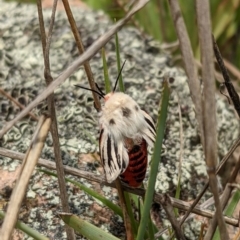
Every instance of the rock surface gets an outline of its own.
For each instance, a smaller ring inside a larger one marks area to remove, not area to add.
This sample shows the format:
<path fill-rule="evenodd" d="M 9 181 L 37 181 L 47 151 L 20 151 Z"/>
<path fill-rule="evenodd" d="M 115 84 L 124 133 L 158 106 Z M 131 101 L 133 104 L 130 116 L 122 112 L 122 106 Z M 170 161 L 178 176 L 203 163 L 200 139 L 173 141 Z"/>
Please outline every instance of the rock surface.
<path fill-rule="evenodd" d="M 190 96 L 186 77 L 183 70 L 172 64 L 171 56 L 161 51 L 159 46 L 149 38 L 144 40 L 137 29 L 126 27 L 119 32 L 119 37 L 122 60 L 127 59 L 123 74 L 126 91 L 144 109 L 156 120 L 161 96 L 163 78 L 166 73 L 175 80 L 171 84 L 172 90 L 168 114 L 167 128 L 165 135 L 164 147 L 156 185 L 156 192 L 166 193 L 174 196 L 177 183 L 180 148 L 180 139 L 179 104 L 181 109 L 183 134 L 184 141 L 183 145 L 181 189 L 181 199 L 190 200 L 196 197 L 206 180 L 206 172 L 201 145 L 197 132 L 194 108 Z M 25 106 L 32 101 L 45 87 L 45 82 L 43 74 L 44 66 L 39 32 L 36 6 L 10 3 L 0 2 L 0 86 Z M 88 85 L 83 66 L 55 91 L 55 99 L 62 155 L 64 164 L 94 172 L 99 175 L 102 171 L 99 162 L 92 157 L 98 150 L 98 116 L 93 106 L 93 100 L 90 92 L 75 88 L 74 84 Z M 35 171 L 30 183 L 25 205 L 20 215 L 20 219 L 37 230 L 53 239 L 65 239 L 63 224 L 56 215 L 56 211 L 60 211 L 59 193 L 56 179 Z M 93 199 L 69 184 L 68 189 L 70 206 L 73 213 L 83 216 L 88 220 L 122 238 L 124 234 L 124 228 L 120 220 Z M 64 11 L 57 11 L 50 53 L 51 70 L 53 78 L 57 76 L 78 57 L 78 52 Z M 239 134 L 239 124 L 232 107 L 216 94 L 217 111 L 219 156 L 223 156 Z M 86 48 L 110 27 L 112 23 L 103 13 L 74 7 L 73 12 Z M 26 117 L 6 134 L 1 143 L 2 147 L 24 153 L 27 149 L 36 125 L 35 122 Z M 17 107 L 3 96 L 0 96 L 0 127 L 2 128 L 6 122 L 14 118 L 19 111 Z M 113 85 L 117 75 L 114 38 L 105 46 L 110 77 Z M 100 52 L 90 62 L 95 80 L 104 90 L 103 71 Z M 0 174 L 17 170 L 21 162 L 0 156 Z M 94 183 L 90 183 L 83 179 L 78 179 L 81 183 L 90 185 L 116 203 L 116 193 L 109 188 Z M 51 138 L 49 136 L 41 158 L 54 160 Z M 48 28 L 51 10 L 44 10 L 45 24 Z M 190 237 L 196 236 L 199 227 L 194 230 L 190 227 L 186 229 Z M 33 111 L 36 115 L 40 114 L 45 105 L 44 102 Z M 0 189 L 7 187 L 0 184 Z M 194 221 L 190 225 L 197 225 Z M 31 206 L 28 210 L 27 204 Z"/>

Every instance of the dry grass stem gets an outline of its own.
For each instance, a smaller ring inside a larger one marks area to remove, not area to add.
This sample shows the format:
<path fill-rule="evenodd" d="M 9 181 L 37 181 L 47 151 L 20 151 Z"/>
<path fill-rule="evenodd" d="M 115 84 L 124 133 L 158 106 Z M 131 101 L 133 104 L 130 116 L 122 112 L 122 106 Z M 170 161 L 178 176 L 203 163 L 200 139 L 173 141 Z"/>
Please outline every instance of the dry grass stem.
<path fill-rule="evenodd" d="M 64 165 L 64 170 L 66 174 L 68 174 L 79 177 L 79 178 L 83 178 L 87 180 L 97 182 L 101 184 L 102 183 L 105 185 L 114 187 L 114 184 L 109 184 L 104 180 L 106 179 L 88 171 L 84 171 Z M 24 154 L 19 152 L 17 152 L 3 148 L 0 147 L 0 155 L 14 159 L 18 160 L 23 161 L 24 157 Z M 52 161 L 47 160 L 40 158 L 39 158 L 38 162 L 38 166 L 42 166 L 48 168 L 46 169 L 56 170 L 56 163 L 55 163 Z"/>
<path fill-rule="evenodd" d="M 78 50 L 80 55 L 84 52 L 84 47 L 81 38 L 80 34 L 76 25 L 76 23 L 71 10 L 68 0 L 62 0 L 65 9 L 66 15 L 67 13 L 68 20 L 70 24 L 72 32 L 74 36 Z M 91 88 L 92 89 L 97 90 L 96 88 L 94 79 L 89 62 L 90 61 L 86 61 L 84 64 L 84 68 L 88 79 L 89 84 Z M 98 95 L 94 92 L 92 92 L 93 97 L 96 109 L 99 111 L 101 110 L 101 104 Z"/>
<path fill-rule="evenodd" d="M 221 204 L 223 209 L 225 208 L 227 203 L 231 196 L 232 189 L 231 184 L 234 183 L 235 180 L 239 171 L 240 167 L 240 158 L 239 158 L 237 163 L 228 181 L 228 183 L 225 188 L 221 197 Z M 217 223 L 217 216 L 216 212 L 212 220 L 212 224 L 209 227 L 207 232 L 215 234 L 213 233 L 216 231 Z"/>
<path fill-rule="evenodd" d="M 14 98 L 6 92 L 1 88 L 0 89 L 0 93 L 6 97 L 15 104 L 21 109 L 23 109 L 26 107 L 24 106 L 20 103 Z M 27 114 L 34 120 L 38 121 L 38 117 L 32 113 L 30 112 Z"/>
<path fill-rule="evenodd" d="M 111 29 L 110 29 L 97 40 L 78 58 L 53 81 L 43 92 L 39 94 L 35 100 L 34 100 L 22 111 L 11 121 L 5 124 L 4 128 L 0 131 L 0 138 L 10 129 L 22 118 L 42 101 L 48 97 L 58 86 L 62 83 L 84 63 L 88 60 L 92 58 L 106 43 L 111 39 L 113 35 L 123 27 L 123 25 L 127 23 L 132 16 L 133 15 L 145 5 L 149 0 L 139 0 L 136 4 L 126 16 L 113 25 Z"/>
<path fill-rule="evenodd" d="M 215 78 L 218 82 L 222 83 L 224 79 L 223 78 L 222 73 L 221 75 L 218 71 L 214 70 L 214 76 Z M 201 62 L 200 62 L 196 59 L 195 58 L 195 63 L 198 69 L 202 70 L 202 66 Z"/>
<path fill-rule="evenodd" d="M 179 5 L 177 0 L 169 0 L 170 8 L 172 16 L 178 37 L 181 51 L 185 68 L 186 73 L 188 77 L 188 84 L 189 86 L 192 99 L 195 106 L 195 112 L 201 139 L 203 147 L 205 145 L 204 142 L 202 114 L 202 102 L 201 97 L 200 82 L 198 78 L 197 71 L 196 67 L 194 63 L 194 58 L 192 50 L 191 45 L 184 22 Z"/>
<path fill-rule="evenodd" d="M 168 195 L 162 195 L 161 199 L 160 197 L 161 205 L 164 209 L 166 213 L 167 217 L 167 218 L 170 222 L 175 232 L 177 239 L 181 240 L 185 240 L 185 237 L 181 229 L 181 226 L 180 226 L 174 213 L 173 207 L 171 203 L 170 198 Z"/>
<path fill-rule="evenodd" d="M 226 67 L 233 76 L 235 76 L 239 81 L 240 79 L 240 70 L 227 60 L 225 59 L 223 59 L 223 61 Z"/>
<path fill-rule="evenodd" d="M 134 26 L 138 29 L 142 38 L 145 39 L 146 37 L 146 35 L 143 29 L 139 24 L 133 17 L 131 20 L 130 20 L 133 25 Z M 121 9 L 125 14 L 129 11 L 129 7 L 130 7 L 129 5 L 127 9 L 126 5 L 124 5 L 122 1 L 116 0 L 116 3 Z"/>
<path fill-rule="evenodd" d="M 201 192 L 194 201 L 191 206 L 185 214 L 183 218 L 181 220 L 181 226 L 198 203 L 208 188 L 209 186 L 209 182 L 207 182 Z M 224 165 L 233 153 L 240 144 L 240 137 L 232 146 L 228 152 L 220 162 L 216 171 L 216 174 L 221 170 Z"/>
<path fill-rule="evenodd" d="M 224 64 L 221 54 L 219 50 L 216 42 L 213 36 L 213 45 L 215 56 L 224 79 L 224 83 L 228 91 L 230 97 L 232 101 L 236 111 L 239 117 L 240 117 L 240 100 L 239 96 L 234 87 L 231 81 L 227 70 Z"/>
<path fill-rule="evenodd" d="M 123 189 L 122 184 L 119 178 L 117 178 L 114 183 L 115 183 L 115 186 L 118 192 L 119 200 L 123 214 L 124 226 L 125 226 L 126 234 L 126 239 L 129 240 L 134 240 L 134 238 L 133 231 L 129 214 L 127 210 L 126 203 L 126 202 Z"/>
<path fill-rule="evenodd" d="M 216 125 L 217 127 L 216 118 L 215 95 L 215 81 L 214 76 L 213 53 L 212 42 L 210 17 L 209 2 L 208 0 L 196 0 L 197 23 L 198 27 L 198 32 L 200 43 L 201 57 L 202 67 L 202 77 L 204 85 L 203 94 L 203 125 L 205 145 L 204 151 L 205 153 L 205 159 L 207 167 L 207 171 L 209 176 L 209 184 L 214 197 L 218 222 L 221 238 L 226 240 L 230 238 L 229 237 L 227 231 L 225 222 L 223 217 L 221 204 L 220 202 L 218 190 L 218 183 L 216 175 L 217 157 L 217 134 Z M 212 239 L 207 231 L 205 239 Z"/>
<path fill-rule="evenodd" d="M 87 180 L 96 182 L 102 185 L 111 186 L 109 187 L 116 188 L 115 184 L 113 183 L 107 183 L 105 179 L 105 178 L 95 174 L 88 171 L 84 171 L 74 168 L 68 166 L 64 166 L 64 170 L 66 174 L 69 174 L 75 176 L 79 178 L 83 178 Z M 181 200 L 170 197 L 171 202 L 172 206 L 184 211 L 189 211 L 191 208 L 191 212 L 204 217 L 211 218 L 213 217 L 214 213 L 211 211 L 203 209 L 201 206 L 195 206 L 192 210 L 192 204 L 185 202 Z M 5 149 L 0 147 L 0 155 L 18 160 L 23 161 L 24 157 L 24 154 L 22 153 L 17 152 Z M 39 159 L 37 165 L 40 166 L 45 167 L 49 169 L 56 170 L 56 163 L 55 163 L 51 161 L 40 158 Z M 124 190 L 131 193 L 141 196 L 145 196 L 145 190 L 141 188 L 132 188 L 126 185 L 123 185 Z M 225 217 L 225 221 L 229 224 L 234 226 L 238 226 L 238 220 L 233 218 Z M 162 194 L 155 193 L 154 198 L 154 202 L 156 202 L 160 204 L 160 200 L 159 200 L 162 196 Z"/>
<path fill-rule="evenodd" d="M 58 134 L 57 122 L 54 99 L 54 94 L 51 94 L 47 99 L 49 115 L 51 116 L 52 122 L 50 129 L 53 141 L 54 156 L 55 156 L 57 174 L 60 193 L 60 197 L 62 206 L 62 210 L 65 212 L 71 212 L 68 203 L 68 197 L 66 187 L 65 176 L 62 162 L 60 146 Z M 44 60 L 44 75 L 47 86 L 54 80 L 51 75 L 50 64 L 49 53 L 51 42 L 53 28 L 55 20 L 55 16 L 57 5 L 58 0 L 54 0 L 48 35 L 46 36 L 44 26 L 44 22 L 41 7 L 38 11 L 39 17 L 39 24 L 40 28 L 42 45 Z M 67 239 L 71 240 L 75 240 L 75 234 L 73 229 L 68 226 L 66 226 Z M 38 6 L 42 5 L 38 2 Z"/>
<path fill-rule="evenodd" d="M 0 240 L 7 240 L 11 239 L 11 235 L 16 222 L 18 217 L 18 213 L 20 209 L 23 199 L 26 193 L 29 181 L 36 164 L 43 148 L 51 123 L 51 119 L 44 116 L 40 117 L 40 118 L 34 134 L 31 143 L 22 163 L 22 165 L 19 177 L 12 193 L 5 217 L 2 226 L 0 230 Z"/>

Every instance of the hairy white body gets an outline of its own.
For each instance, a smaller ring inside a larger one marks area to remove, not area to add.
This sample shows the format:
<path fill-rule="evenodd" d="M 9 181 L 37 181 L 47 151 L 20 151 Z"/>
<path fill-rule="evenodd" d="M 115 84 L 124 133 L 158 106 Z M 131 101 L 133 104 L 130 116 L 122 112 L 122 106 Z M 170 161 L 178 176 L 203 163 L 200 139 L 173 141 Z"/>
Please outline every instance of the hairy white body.
<path fill-rule="evenodd" d="M 119 175 L 125 171 L 129 163 L 127 143 L 129 139 L 135 144 L 141 144 L 142 138 L 145 139 L 148 145 L 153 146 L 155 138 L 155 131 L 154 124 L 151 117 L 147 113 L 140 109 L 139 105 L 129 96 L 120 92 L 110 93 L 104 97 L 105 103 L 100 114 L 99 122 L 101 127 L 100 144 L 100 153 L 106 176 L 107 181 L 110 182 L 114 181 Z"/>

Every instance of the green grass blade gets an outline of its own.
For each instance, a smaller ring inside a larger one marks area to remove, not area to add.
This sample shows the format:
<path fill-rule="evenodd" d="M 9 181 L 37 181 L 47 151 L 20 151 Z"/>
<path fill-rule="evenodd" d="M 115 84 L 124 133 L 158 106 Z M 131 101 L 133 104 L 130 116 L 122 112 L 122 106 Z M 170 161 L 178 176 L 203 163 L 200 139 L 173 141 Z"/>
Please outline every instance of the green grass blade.
<path fill-rule="evenodd" d="M 121 68 L 120 50 L 118 38 L 118 34 L 116 32 L 115 36 L 115 40 L 116 50 L 117 63 L 118 73 L 120 72 Z M 125 92 L 124 84 L 123 83 L 122 74 L 120 74 L 119 77 L 119 88 L 121 92 Z"/>
<path fill-rule="evenodd" d="M 102 55 L 103 67 L 104 73 L 105 89 L 106 93 L 108 93 L 112 91 L 111 88 L 111 83 L 109 77 L 107 63 L 105 54 L 105 50 L 106 49 L 102 48 Z"/>
<path fill-rule="evenodd" d="M 59 215 L 64 222 L 69 226 L 71 227 L 76 231 L 85 237 L 90 240 L 118 240 L 120 239 L 108 233 L 103 230 L 84 220 L 72 214 L 68 214 L 60 213 Z"/>
<path fill-rule="evenodd" d="M 89 188 L 78 182 L 68 178 L 65 178 L 66 181 L 71 183 L 76 186 L 82 190 L 86 193 L 98 200 L 100 201 L 106 206 L 110 209 L 114 211 L 114 213 L 118 215 L 123 218 L 123 216 L 121 208 L 115 204 L 114 204 L 106 198 L 103 196 L 99 194 L 93 190 Z M 47 174 L 52 176 L 57 177 L 57 174 L 56 174 L 52 172 L 47 170 L 39 169 L 40 172 L 43 172 Z"/>
<path fill-rule="evenodd" d="M 17 221 L 15 227 L 34 239 L 39 240 L 48 240 L 50 239 L 45 236 L 41 234 L 35 230 L 31 228 L 22 222 L 21 221 Z M 3 219 L 5 215 L 6 214 L 2 211 L 0 211 L 0 219 Z"/>
<path fill-rule="evenodd" d="M 155 234 L 153 222 L 152 221 L 150 215 L 149 216 L 148 226 L 149 238 L 150 240 L 154 240 L 155 239 L 154 234 Z"/>
<path fill-rule="evenodd" d="M 234 194 L 229 204 L 226 208 L 224 212 L 224 215 L 229 216 L 229 217 L 232 216 L 240 200 L 240 192 L 238 189 Z M 221 239 L 218 227 L 217 228 L 213 237 L 213 240 L 219 240 Z"/>
<path fill-rule="evenodd" d="M 142 240 L 146 229 L 149 217 L 149 213 L 151 208 L 153 197 L 156 179 L 158 170 L 158 166 L 160 162 L 161 158 L 161 152 L 163 139 L 164 137 L 165 127 L 167 116 L 167 111 L 170 93 L 170 91 L 166 82 L 164 84 L 164 88 L 162 98 L 161 106 L 160 108 L 161 110 L 158 116 L 158 120 L 156 140 L 153 154 L 151 162 L 151 166 L 147 190 L 145 196 L 143 211 L 143 214 L 141 218 L 140 225 L 138 231 L 137 240 Z"/>

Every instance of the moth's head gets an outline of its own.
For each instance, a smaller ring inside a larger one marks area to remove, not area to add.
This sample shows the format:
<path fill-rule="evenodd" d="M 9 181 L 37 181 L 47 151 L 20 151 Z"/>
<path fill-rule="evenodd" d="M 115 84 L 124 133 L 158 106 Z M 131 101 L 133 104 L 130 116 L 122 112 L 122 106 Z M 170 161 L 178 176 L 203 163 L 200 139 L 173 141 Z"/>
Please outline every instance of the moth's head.
<path fill-rule="evenodd" d="M 126 60 L 125 60 L 121 68 L 115 83 L 115 87 L 114 85 L 113 91 L 107 94 L 104 93 L 97 84 L 98 83 L 95 83 L 96 89 L 97 90 L 93 89 L 90 89 L 82 86 L 76 85 L 74 86 L 78 87 L 91 91 L 99 95 L 100 98 L 104 99 L 105 102 L 113 95 L 116 89 L 119 78 L 121 74 L 123 68 L 125 64 Z"/>
<path fill-rule="evenodd" d="M 106 102 L 114 93 L 115 92 L 110 92 L 104 96 L 104 101 Z"/>

